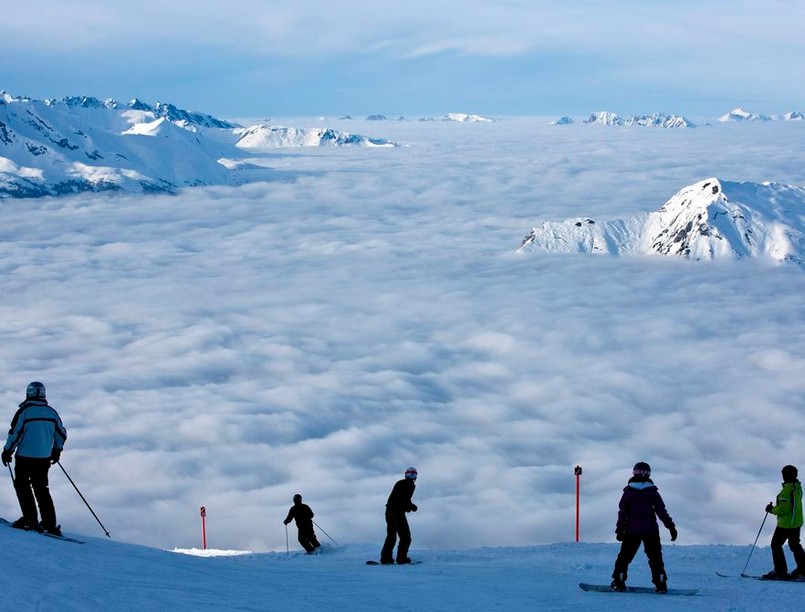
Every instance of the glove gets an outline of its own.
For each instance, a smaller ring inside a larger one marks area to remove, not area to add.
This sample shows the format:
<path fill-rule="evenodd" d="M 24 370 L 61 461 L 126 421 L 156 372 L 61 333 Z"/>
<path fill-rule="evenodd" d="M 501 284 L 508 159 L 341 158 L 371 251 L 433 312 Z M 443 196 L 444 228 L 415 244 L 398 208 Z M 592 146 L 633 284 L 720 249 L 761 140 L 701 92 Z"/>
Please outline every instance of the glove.
<path fill-rule="evenodd" d="M 4 466 L 8 465 L 12 462 L 12 458 L 13 452 L 12 450 L 4 449 L 2 452 L 2 462 Z"/>
<path fill-rule="evenodd" d="M 678 534 L 675 525 L 672 525 L 669 529 L 670 537 L 672 542 L 676 541 Z"/>
<path fill-rule="evenodd" d="M 62 449 L 57 448 L 53 447 L 50 458 L 52 464 L 58 463 L 61 455 Z"/>
<path fill-rule="evenodd" d="M 411 503 L 410 507 L 411 511 L 415 512 L 419 509 L 418 508 L 415 504 Z"/>
<path fill-rule="evenodd" d="M 769 502 L 765 509 L 765 510 L 767 513 L 771 513 L 773 510 L 773 503 Z"/>
<path fill-rule="evenodd" d="M 616 540 L 620 542 L 622 542 L 624 538 L 624 533 L 621 531 L 617 530 L 615 533 Z"/>
<path fill-rule="evenodd" d="M 285 520 L 283 521 L 284 525 L 287 525 L 291 522 L 287 520 Z"/>

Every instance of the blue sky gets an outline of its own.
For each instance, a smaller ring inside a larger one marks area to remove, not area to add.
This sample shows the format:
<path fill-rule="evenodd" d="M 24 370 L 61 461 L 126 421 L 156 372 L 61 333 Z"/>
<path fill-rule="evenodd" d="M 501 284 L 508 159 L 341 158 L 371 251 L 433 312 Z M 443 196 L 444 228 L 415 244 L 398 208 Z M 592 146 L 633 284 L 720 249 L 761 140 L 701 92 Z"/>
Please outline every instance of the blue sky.
<path fill-rule="evenodd" d="M 361 0 L 284 2 L 249 0 L 198 3 L 185 0 L 168 3 L 146 0 L 135 4 L 86 0 L 68 3 L 49 1 L 12 4 L 4 9 L 4 35 L 0 39 L 0 90 L 40 98 L 76 95 L 170 101 L 184 107 L 230 117 L 364 114 L 417 115 L 463 112 L 493 114 L 584 114 L 600 109 L 628 114 L 660 111 L 712 117 L 740 105 L 765 114 L 805 109 L 805 71 L 803 67 L 805 4 L 789 0 L 619 1 L 579 0 L 571 4 L 536 0 L 412 0 L 402 3 Z"/>

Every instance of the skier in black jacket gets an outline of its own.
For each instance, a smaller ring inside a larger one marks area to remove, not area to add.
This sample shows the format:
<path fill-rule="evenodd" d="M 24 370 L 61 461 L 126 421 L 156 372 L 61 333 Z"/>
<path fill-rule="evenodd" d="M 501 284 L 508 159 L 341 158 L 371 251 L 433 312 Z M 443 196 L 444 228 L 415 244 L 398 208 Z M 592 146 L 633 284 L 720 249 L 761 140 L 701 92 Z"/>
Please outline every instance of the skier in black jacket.
<path fill-rule="evenodd" d="M 311 508 L 302 502 L 302 496 L 296 493 L 293 498 L 294 505 L 290 509 L 284 522 L 285 526 L 295 519 L 296 524 L 298 531 L 298 541 L 309 555 L 315 553 L 321 546 L 316 537 L 313 527 L 313 520 L 314 514 Z"/>
<path fill-rule="evenodd" d="M 2 465 L 9 465 L 16 450 L 16 460 L 14 485 L 23 516 L 14 522 L 12 526 L 26 530 L 45 531 L 54 535 L 61 535 L 61 528 L 57 525 L 54 505 L 49 489 L 48 474 L 51 464 L 58 463 L 67 435 L 66 430 L 57 411 L 47 403 L 45 385 L 35 380 L 27 386 L 26 397 L 13 417 L 2 455 Z M 37 504 L 41 515 L 41 525 L 37 512 Z"/>
<path fill-rule="evenodd" d="M 411 563 L 408 553 L 412 538 L 406 515 L 410 511 L 417 512 L 417 506 L 411 501 L 415 490 L 415 481 L 417 477 L 417 470 L 413 467 L 409 467 L 405 473 L 405 478 L 395 484 L 387 501 L 385 515 L 387 527 L 387 536 L 381 551 L 380 560 L 381 564 L 394 564 L 393 552 L 396 541 L 399 535 L 396 560 L 397 564 L 406 564 Z"/>

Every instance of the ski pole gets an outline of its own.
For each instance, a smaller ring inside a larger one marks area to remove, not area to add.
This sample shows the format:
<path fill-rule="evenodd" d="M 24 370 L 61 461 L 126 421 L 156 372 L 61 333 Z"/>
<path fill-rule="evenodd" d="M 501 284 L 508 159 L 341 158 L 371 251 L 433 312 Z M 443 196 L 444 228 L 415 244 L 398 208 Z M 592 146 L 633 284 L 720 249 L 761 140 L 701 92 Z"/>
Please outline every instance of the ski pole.
<path fill-rule="evenodd" d="M 320 530 L 336 545 L 338 545 L 338 543 L 322 528 L 314 521 L 312 521 L 315 526 Z"/>
<path fill-rule="evenodd" d="M 76 485 L 60 462 L 57 461 L 57 463 L 75 489 L 90 511 L 103 530 L 107 537 L 111 538 L 110 534 L 103 525 L 98 517 Z"/>
<path fill-rule="evenodd" d="M 289 546 L 288 531 L 288 527 L 286 523 L 285 525 L 286 547 L 286 554 L 289 554 Z"/>
<path fill-rule="evenodd" d="M 749 561 L 754 550 L 769 513 L 767 511 L 762 522 L 759 530 L 749 554 L 745 565 L 741 573 L 744 574 L 748 566 Z"/>
<path fill-rule="evenodd" d="M 15 479 L 10 463 L 7 465 L 12 481 L 12 484 L 15 484 Z"/>

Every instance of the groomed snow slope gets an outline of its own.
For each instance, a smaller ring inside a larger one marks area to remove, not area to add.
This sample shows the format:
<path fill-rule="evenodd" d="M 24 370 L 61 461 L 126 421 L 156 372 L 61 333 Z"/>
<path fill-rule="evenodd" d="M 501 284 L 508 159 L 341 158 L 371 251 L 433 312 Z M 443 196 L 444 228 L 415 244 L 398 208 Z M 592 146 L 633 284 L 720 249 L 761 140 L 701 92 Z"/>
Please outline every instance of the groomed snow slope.
<path fill-rule="evenodd" d="M 716 577 L 715 570 L 738 574 L 748 558 L 750 546 L 665 546 L 665 557 L 671 587 L 699 588 L 699 594 L 692 597 L 581 592 L 577 582 L 608 582 L 618 545 L 573 543 L 516 548 L 488 548 L 464 551 L 411 551 L 422 564 L 406 567 L 367 567 L 364 561 L 377 556 L 377 546 L 364 544 L 325 548 L 324 553 L 311 557 L 297 551 L 235 554 L 231 551 L 197 551 L 195 555 L 149 548 L 90 537 L 84 545 L 58 541 L 35 534 L 2 528 L 0 539 L 7 561 L 0 575 L 4 609 L 17 611 L 62 612 L 169 610 L 177 611 L 268 610 L 320 611 L 324 610 L 377 611 L 430 610 L 449 611 L 590 610 L 798 610 L 804 585 Z M 630 584 L 649 584 L 648 568 L 641 551 L 632 566 Z M 757 573 L 770 567 L 769 549 L 755 549 L 748 569 Z"/>

